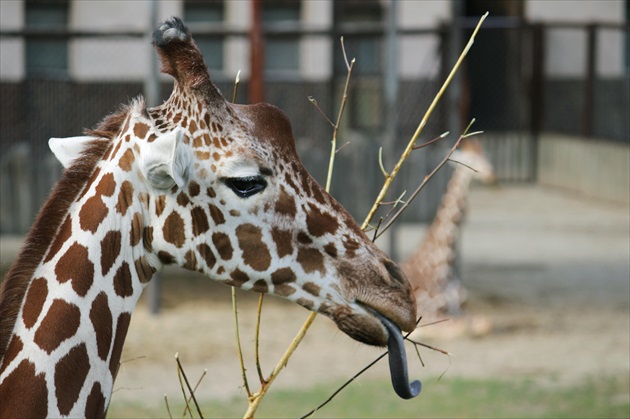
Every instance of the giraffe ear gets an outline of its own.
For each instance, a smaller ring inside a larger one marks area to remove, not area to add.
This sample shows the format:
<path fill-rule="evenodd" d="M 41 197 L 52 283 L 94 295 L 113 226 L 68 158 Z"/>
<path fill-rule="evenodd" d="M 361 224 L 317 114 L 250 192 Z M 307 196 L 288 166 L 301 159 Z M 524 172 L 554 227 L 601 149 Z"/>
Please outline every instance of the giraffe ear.
<path fill-rule="evenodd" d="M 153 187 L 160 189 L 167 189 L 176 184 L 180 188 L 186 183 L 188 176 L 188 168 L 191 162 L 190 150 L 186 147 L 181 145 L 183 134 L 182 128 L 177 128 L 169 133 L 160 136 L 151 142 L 144 142 L 141 147 L 140 158 L 140 168 L 142 173 Z"/>
<path fill-rule="evenodd" d="M 97 139 L 96 137 L 88 136 L 76 136 L 78 137 L 58 138 L 51 138 L 49 141 L 49 147 L 55 156 L 65 168 L 70 167 L 74 161 L 78 158 L 89 143 Z"/>

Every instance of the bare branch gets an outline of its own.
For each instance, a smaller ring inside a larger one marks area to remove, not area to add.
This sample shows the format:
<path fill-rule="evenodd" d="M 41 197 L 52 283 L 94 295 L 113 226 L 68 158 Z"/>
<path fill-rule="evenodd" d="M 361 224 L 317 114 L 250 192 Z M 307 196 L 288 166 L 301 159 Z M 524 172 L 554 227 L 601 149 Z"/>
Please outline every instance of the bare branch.
<path fill-rule="evenodd" d="M 247 379 L 242 350 L 240 339 L 239 325 L 238 316 L 237 301 L 236 292 L 236 288 L 232 286 L 232 305 L 234 317 L 235 325 L 237 349 L 238 353 L 241 370 L 242 378 L 244 383 L 244 387 L 246 391 L 249 399 L 252 396 L 250 390 Z"/>

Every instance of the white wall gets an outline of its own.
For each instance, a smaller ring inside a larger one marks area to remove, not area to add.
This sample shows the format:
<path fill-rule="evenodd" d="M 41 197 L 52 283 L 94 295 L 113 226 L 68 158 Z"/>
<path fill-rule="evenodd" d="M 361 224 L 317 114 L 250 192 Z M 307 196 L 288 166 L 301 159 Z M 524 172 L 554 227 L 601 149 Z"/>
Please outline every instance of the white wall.
<path fill-rule="evenodd" d="M 438 51 L 440 38 L 436 35 L 414 35 L 400 37 L 399 56 L 399 72 L 402 79 L 415 79 L 419 77 L 434 78 L 439 72 L 439 58 Z M 452 6 L 450 1 L 436 0 L 419 1 L 415 0 L 400 0 L 398 4 L 398 26 L 405 29 L 424 29 L 437 28 L 442 23 L 451 19 Z"/>
<path fill-rule="evenodd" d="M 4 38 L 0 40 L 0 80 L 15 82 L 22 80 L 25 76 L 24 71 L 24 43 L 22 39 L 18 38 Z M 0 29 L 4 31 L 18 30 L 22 28 L 24 23 L 23 9 L 22 0 L 0 0 Z"/>
<path fill-rule="evenodd" d="M 525 5 L 525 18 L 532 22 L 607 23 L 623 23 L 625 19 L 624 0 L 583 0 L 579 1 L 549 0 L 529 0 Z M 546 53 L 547 74 L 552 77 L 584 77 L 586 66 L 586 52 L 587 38 L 585 30 L 569 29 L 554 29 L 547 32 L 548 47 Z M 624 64 L 623 60 L 625 44 L 623 31 L 598 31 L 597 40 L 597 74 L 602 77 L 621 77 L 624 72 Z"/>

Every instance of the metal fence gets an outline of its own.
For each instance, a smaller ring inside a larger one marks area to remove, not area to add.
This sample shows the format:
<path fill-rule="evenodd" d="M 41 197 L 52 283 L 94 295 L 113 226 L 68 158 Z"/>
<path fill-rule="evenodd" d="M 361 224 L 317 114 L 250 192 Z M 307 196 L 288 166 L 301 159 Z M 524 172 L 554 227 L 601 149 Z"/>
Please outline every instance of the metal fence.
<path fill-rule="evenodd" d="M 628 42 L 628 26 L 531 25 L 517 21 L 486 26 L 480 34 L 457 81 L 461 97 L 445 98 L 435 112 L 420 141 L 428 140 L 450 129 L 455 119 L 460 127 L 473 117 L 477 119 L 476 129 L 485 130 L 484 145 L 495 167 L 500 181 L 534 181 L 536 177 L 536 138 L 541 131 L 555 131 L 628 143 L 629 131 L 628 72 L 620 76 L 603 74 L 598 70 L 609 56 L 603 53 L 602 37 L 621 36 Z M 347 55 L 357 57 L 357 68 L 353 75 L 346 115 L 340 134 L 340 144 L 351 142 L 338 154 L 332 193 L 359 219 L 364 216 L 383 181 L 378 164 L 378 149 L 385 146 L 385 165 L 390 165 L 409 139 L 450 67 L 453 37 L 466 37 L 471 25 L 464 20 L 462 27 L 445 26 L 434 30 L 398 32 L 398 43 L 432 38 L 436 49 L 425 52 L 416 76 L 397 80 L 396 109 L 388 109 L 384 97 L 384 30 L 381 26 L 314 31 L 299 28 L 265 29 L 265 39 L 324 36 L 334 39 L 344 33 Z M 3 106 L 0 115 L 0 233 L 24 233 L 62 171 L 47 148 L 47 138 L 76 135 L 145 90 L 144 82 L 55 79 L 33 75 L 16 82 L 2 81 L 0 85 Z M 332 129 L 307 99 L 313 96 L 328 115 L 336 115 L 345 76 L 342 56 L 336 45 L 331 51 L 331 76 L 328 80 L 306 82 L 298 78 L 285 79 L 271 78 L 265 81 L 265 100 L 282 108 L 291 118 L 299 152 L 306 166 L 321 183 L 325 180 Z M 24 32 L 2 32 L 2 39 L 58 38 L 70 41 L 87 38 L 101 42 L 93 45 L 106 75 L 109 66 L 123 66 L 131 74 L 143 74 L 146 60 L 131 56 L 124 59 L 107 59 L 108 54 L 124 56 L 127 44 L 149 43 L 144 33 L 107 34 Z M 407 168 L 402 171 L 392 196 L 415 187 L 437 163 L 454 140 L 453 136 L 437 145 L 413 153 Z M 559 31 L 576 31 L 587 38 L 587 42 L 576 42 L 577 48 L 585 47 L 580 65 L 585 71 L 554 75 L 549 69 L 552 42 L 565 42 L 568 49 L 575 47 L 571 42 L 581 37 L 558 35 Z M 444 169 L 429 185 L 405 216 L 405 221 L 426 221 L 431 220 L 450 173 Z M 205 35 L 219 39 L 246 37 L 247 33 L 206 30 Z M 396 115 L 395 144 L 386 144 L 390 115 Z M 217 82 L 222 91 L 231 98 L 232 82 L 224 79 Z M 239 86 L 238 103 L 247 103 L 247 81 Z M 361 53 L 366 44 L 377 52 L 362 62 Z M 161 79 L 162 100 L 170 93 L 171 83 Z M 204 29 L 193 32 L 196 37 L 204 37 Z"/>

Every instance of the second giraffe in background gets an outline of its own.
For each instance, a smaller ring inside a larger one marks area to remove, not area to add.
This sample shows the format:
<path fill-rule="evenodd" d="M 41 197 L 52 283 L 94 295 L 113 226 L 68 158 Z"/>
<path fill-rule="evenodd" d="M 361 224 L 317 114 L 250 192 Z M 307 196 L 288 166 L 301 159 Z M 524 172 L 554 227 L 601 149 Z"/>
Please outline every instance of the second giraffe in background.
<path fill-rule="evenodd" d="M 419 312 L 423 317 L 422 323 L 448 318 L 460 317 L 463 313 L 462 308 L 467 292 L 455 267 L 456 251 L 471 181 L 476 178 L 485 183 L 493 183 L 495 179 L 494 171 L 479 141 L 475 140 L 468 140 L 451 156 L 451 160 L 461 163 L 457 165 L 450 179 L 435 216 L 422 242 L 400 266 L 408 277 L 416 296 Z M 479 325 L 481 329 L 487 329 L 487 325 Z"/>

